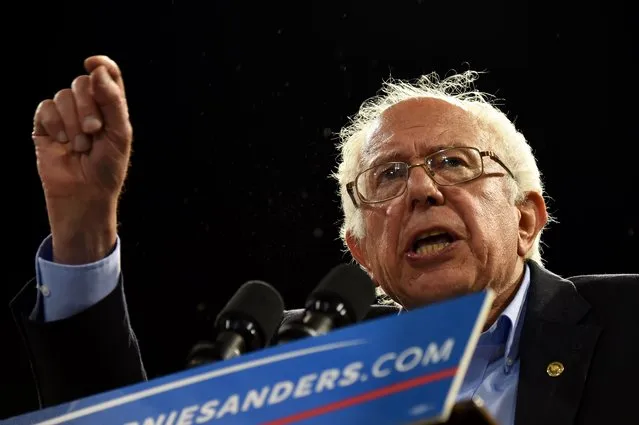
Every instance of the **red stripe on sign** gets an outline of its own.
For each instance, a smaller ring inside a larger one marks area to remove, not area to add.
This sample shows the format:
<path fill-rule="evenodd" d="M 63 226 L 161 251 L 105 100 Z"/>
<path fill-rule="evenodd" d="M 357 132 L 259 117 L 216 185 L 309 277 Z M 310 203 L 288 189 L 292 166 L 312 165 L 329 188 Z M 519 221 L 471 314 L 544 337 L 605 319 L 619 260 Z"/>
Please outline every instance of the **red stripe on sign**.
<path fill-rule="evenodd" d="M 406 381 L 400 382 L 359 395 L 292 415 L 287 417 L 274 420 L 263 424 L 264 425 L 284 425 L 307 419 L 334 411 L 366 402 L 426 384 L 450 377 L 454 376 L 457 370 L 457 366 L 437 372 L 417 377 Z"/>

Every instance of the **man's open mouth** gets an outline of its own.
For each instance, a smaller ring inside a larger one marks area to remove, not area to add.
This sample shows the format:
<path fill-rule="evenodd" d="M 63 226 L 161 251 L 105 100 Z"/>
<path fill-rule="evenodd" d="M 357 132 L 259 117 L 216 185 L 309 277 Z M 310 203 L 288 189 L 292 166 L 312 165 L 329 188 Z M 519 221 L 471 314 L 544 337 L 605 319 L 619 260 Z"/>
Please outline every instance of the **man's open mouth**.
<path fill-rule="evenodd" d="M 445 248 L 456 240 L 456 238 L 448 232 L 439 230 L 433 230 L 421 234 L 416 237 L 412 245 L 412 253 L 419 255 L 428 255 L 439 251 Z"/>

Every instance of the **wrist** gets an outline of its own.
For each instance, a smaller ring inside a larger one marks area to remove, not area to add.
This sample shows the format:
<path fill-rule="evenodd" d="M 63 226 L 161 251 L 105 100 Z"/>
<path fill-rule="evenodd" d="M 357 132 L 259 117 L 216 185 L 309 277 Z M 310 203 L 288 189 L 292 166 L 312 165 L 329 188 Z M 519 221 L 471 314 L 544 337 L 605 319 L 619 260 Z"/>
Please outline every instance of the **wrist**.
<path fill-rule="evenodd" d="M 115 245 L 117 237 L 117 222 L 115 210 L 99 209 L 97 213 L 85 213 L 72 216 L 66 215 L 62 220 L 51 220 L 52 246 L 53 261 L 62 264 L 76 265 L 92 263 L 103 259 L 110 253 Z"/>

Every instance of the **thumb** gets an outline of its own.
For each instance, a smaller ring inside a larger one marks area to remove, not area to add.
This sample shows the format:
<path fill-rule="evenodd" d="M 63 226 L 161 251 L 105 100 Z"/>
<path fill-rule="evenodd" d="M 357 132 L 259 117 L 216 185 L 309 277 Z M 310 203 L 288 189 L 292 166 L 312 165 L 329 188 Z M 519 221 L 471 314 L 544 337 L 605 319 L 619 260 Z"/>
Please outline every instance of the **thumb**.
<path fill-rule="evenodd" d="M 131 130 L 130 126 L 128 108 L 122 86 L 116 82 L 110 74 L 105 66 L 101 65 L 94 69 L 90 75 L 91 85 L 94 99 L 102 114 L 104 122 L 104 128 L 107 134 L 111 133 L 115 139 L 122 140 L 126 142 L 130 137 Z"/>

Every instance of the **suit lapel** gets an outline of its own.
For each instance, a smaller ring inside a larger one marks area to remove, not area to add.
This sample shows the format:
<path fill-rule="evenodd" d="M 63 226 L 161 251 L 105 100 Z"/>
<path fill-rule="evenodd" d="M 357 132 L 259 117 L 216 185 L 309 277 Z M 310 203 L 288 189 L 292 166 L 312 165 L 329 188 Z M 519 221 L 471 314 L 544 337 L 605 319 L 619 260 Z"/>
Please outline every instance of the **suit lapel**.
<path fill-rule="evenodd" d="M 581 396 L 595 345 L 601 330 L 588 313 L 590 306 L 578 293 L 572 283 L 553 274 L 531 261 L 530 263 L 531 279 L 520 345 L 520 368 L 515 417 L 515 425 L 534 425 L 572 424 L 579 406 Z"/>

